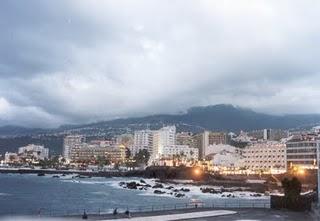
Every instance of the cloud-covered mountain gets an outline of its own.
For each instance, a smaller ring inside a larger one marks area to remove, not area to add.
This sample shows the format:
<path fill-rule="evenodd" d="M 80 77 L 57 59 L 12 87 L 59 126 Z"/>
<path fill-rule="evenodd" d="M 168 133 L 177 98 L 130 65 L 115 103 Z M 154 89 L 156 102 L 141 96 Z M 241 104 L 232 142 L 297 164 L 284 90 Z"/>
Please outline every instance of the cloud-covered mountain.
<path fill-rule="evenodd" d="M 249 109 L 222 104 L 221 105 L 217 105 L 201 107 L 193 107 L 183 114 L 169 115 L 170 114 L 152 115 L 143 117 L 119 119 L 108 121 L 103 121 L 95 123 L 80 125 L 65 125 L 53 130 L 37 129 L 32 129 L 9 126 L 0 128 L 0 135 L 12 135 L 31 134 L 49 132 L 58 132 L 71 130 L 86 131 L 90 131 L 99 129 L 108 130 L 112 130 L 122 128 L 130 128 L 130 130 L 147 128 L 156 129 L 164 125 L 172 124 L 176 124 L 179 130 L 188 130 L 196 132 L 202 131 L 203 129 L 218 131 L 232 131 L 237 132 L 241 130 L 247 131 L 251 130 L 269 128 L 289 129 L 291 128 L 312 126 L 320 123 L 320 114 L 289 115 L 273 115 L 255 112 Z"/>

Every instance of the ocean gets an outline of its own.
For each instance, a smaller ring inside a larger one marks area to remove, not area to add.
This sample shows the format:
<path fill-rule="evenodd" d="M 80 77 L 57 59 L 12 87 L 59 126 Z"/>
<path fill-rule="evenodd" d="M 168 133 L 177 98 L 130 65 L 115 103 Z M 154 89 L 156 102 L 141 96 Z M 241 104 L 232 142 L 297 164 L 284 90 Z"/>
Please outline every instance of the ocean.
<path fill-rule="evenodd" d="M 206 205 L 213 204 L 230 202 L 235 204 L 246 201 L 249 203 L 257 202 L 262 207 L 268 206 L 269 200 L 269 196 L 251 196 L 255 193 L 246 192 L 232 193 L 232 197 L 227 199 L 227 194 L 221 195 L 218 194 L 202 193 L 199 187 L 184 184 L 174 185 L 175 188 L 189 188 L 191 192 L 185 193 L 185 197 L 177 198 L 170 194 L 170 190 L 163 190 L 167 192 L 161 195 L 153 193 L 154 189 L 150 188 L 147 190 L 133 190 L 125 189 L 119 186 L 119 182 L 139 181 L 141 178 L 108 178 L 98 177 L 73 179 L 72 175 L 62 176 L 53 179 L 53 175 L 39 176 L 32 174 L 0 174 L 0 215 L 39 215 L 37 214 L 56 216 L 62 216 L 76 214 L 81 214 L 84 210 L 88 213 L 101 213 L 112 212 L 115 207 L 120 212 L 128 209 L 132 211 L 139 211 L 163 209 L 170 209 L 184 207 L 193 202 L 205 202 Z M 144 179 L 148 183 L 154 186 L 156 180 L 148 179 Z"/>

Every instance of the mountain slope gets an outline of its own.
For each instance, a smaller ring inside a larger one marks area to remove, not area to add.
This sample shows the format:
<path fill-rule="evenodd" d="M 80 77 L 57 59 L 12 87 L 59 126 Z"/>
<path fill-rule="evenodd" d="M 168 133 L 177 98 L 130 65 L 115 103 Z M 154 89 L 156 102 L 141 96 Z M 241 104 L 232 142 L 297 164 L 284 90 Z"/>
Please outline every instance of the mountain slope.
<path fill-rule="evenodd" d="M 167 114 L 154 115 L 142 117 L 119 119 L 82 125 L 64 125 L 51 132 L 58 132 L 72 130 L 96 130 L 100 129 L 107 130 L 116 130 L 120 128 L 129 128 L 132 132 L 132 130 L 148 128 L 152 129 L 156 129 L 168 124 L 177 124 L 178 130 L 188 130 L 198 132 L 205 129 L 209 130 L 232 131 L 237 132 L 241 130 L 250 130 L 268 128 L 273 128 L 286 129 L 304 126 L 312 126 L 320 123 L 320 114 L 292 115 L 288 115 L 278 116 L 254 112 L 253 110 L 222 104 L 221 105 L 217 105 L 202 107 L 195 107 L 190 109 L 184 114 L 171 115 Z M 44 132 L 44 130 L 38 129 L 14 129 L 14 127 L 2 127 L 0 130 L 0 135 L 8 135 L 14 133 L 16 136 L 20 132 L 24 134 L 31 133 Z"/>

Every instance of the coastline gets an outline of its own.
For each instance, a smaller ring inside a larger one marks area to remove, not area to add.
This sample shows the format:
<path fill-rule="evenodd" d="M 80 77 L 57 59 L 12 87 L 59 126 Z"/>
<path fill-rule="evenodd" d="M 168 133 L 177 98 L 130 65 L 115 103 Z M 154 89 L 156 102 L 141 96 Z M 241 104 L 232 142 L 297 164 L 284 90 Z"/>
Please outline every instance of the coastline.
<path fill-rule="evenodd" d="M 73 170 L 66 170 L 46 169 L 37 169 L 17 168 L 1 168 L 0 171 L 0 175 L 1 173 L 6 174 L 11 174 L 9 173 L 16 174 L 40 174 L 38 173 L 51 174 L 77 174 L 85 176 L 100 177 L 126 177 L 130 175 L 131 174 L 127 172 L 115 171 L 93 171 Z"/>

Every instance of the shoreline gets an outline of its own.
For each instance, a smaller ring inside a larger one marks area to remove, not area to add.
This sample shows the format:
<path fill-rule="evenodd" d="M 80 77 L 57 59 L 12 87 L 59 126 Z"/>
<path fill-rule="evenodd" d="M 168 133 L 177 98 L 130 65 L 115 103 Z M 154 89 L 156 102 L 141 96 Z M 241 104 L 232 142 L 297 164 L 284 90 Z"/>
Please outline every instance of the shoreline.
<path fill-rule="evenodd" d="M 245 179 L 241 180 L 223 179 L 215 179 L 212 175 L 211 179 L 202 178 L 197 180 L 193 180 L 188 177 L 179 176 L 173 177 L 168 178 L 163 176 L 162 172 L 168 168 L 161 168 L 163 170 L 158 173 L 154 173 L 152 169 L 141 170 L 121 171 L 94 171 L 72 170 L 41 169 L 19 168 L 0 168 L 0 174 L 31 174 L 46 175 L 44 174 L 53 175 L 59 175 L 63 174 L 65 175 L 76 174 L 81 176 L 94 177 L 110 178 L 113 177 L 121 177 L 125 178 L 136 177 L 146 179 L 150 178 L 159 180 L 161 183 L 174 184 L 181 184 L 182 179 L 190 181 L 183 184 L 195 186 L 207 185 L 214 186 L 222 186 L 226 188 L 239 187 L 239 188 L 243 187 L 255 192 L 261 193 L 265 193 L 267 189 L 265 184 L 255 183 L 249 183 L 245 182 Z M 157 170 L 160 168 L 155 168 Z"/>
<path fill-rule="evenodd" d="M 130 176 L 128 172 L 116 171 L 91 171 L 71 170 L 64 170 L 44 169 L 38 169 L 10 168 L 1 168 L 0 170 L 0 174 L 38 174 L 42 173 L 47 174 L 77 174 L 85 176 L 100 177 L 126 177 Z"/>

